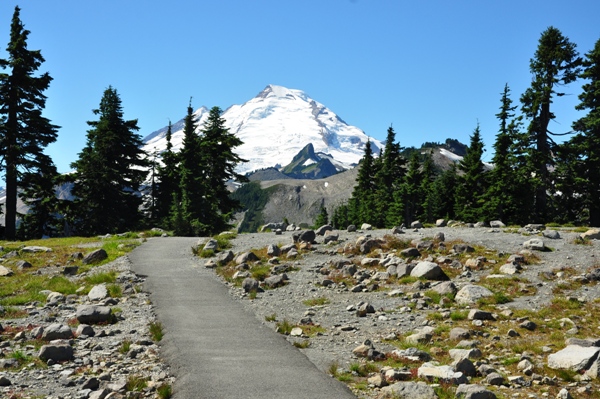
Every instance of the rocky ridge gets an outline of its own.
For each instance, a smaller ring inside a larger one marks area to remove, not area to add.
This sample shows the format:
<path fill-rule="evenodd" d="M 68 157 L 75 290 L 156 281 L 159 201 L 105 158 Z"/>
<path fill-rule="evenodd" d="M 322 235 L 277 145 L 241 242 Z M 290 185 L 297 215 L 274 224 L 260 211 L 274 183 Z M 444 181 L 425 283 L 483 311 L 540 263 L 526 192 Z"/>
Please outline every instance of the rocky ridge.
<path fill-rule="evenodd" d="M 549 230 L 540 225 L 516 230 L 495 223 L 494 227 L 460 227 L 395 229 L 391 231 L 369 230 L 370 226 L 354 231 L 334 231 L 330 228 L 298 232 L 293 227 L 269 226 L 275 233 L 238 235 L 230 251 L 224 250 L 206 262 L 206 267 L 217 267 L 230 287 L 231 295 L 253 311 L 262 322 L 283 333 L 322 370 L 348 383 L 360 398 L 465 396 L 470 398 L 517 397 L 594 397 L 600 389 L 598 373 L 600 347 L 598 309 L 600 265 L 597 260 L 597 242 L 574 232 Z M 264 274 L 265 262 L 271 269 Z M 260 275 L 256 266 L 264 266 Z"/>

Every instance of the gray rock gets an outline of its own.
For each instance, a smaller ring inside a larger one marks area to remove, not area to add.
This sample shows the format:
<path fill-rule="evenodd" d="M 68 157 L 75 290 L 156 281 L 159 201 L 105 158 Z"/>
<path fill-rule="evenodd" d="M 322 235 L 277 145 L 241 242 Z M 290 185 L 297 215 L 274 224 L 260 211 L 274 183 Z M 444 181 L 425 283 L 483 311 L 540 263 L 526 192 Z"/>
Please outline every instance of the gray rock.
<path fill-rule="evenodd" d="M 408 344 L 416 345 L 422 343 L 427 343 L 431 340 L 433 336 L 431 333 L 422 331 L 405 337 L 405 342 L 410 343 Z"/>
<path fill-rule="evenodd" d="M 245 292 L 255 292 L 259 289 L 259 285 L 258 281 L 252 278 L 245 278 L 242 283 L 242 287 Z"/>
<path fill-rule="evenodd" d="M 509 262 L 511 263 L 507 263 L 500 267 L 499 272 L 500 270 L 500 273 L 511 275 L 519 273 L 519 272 L 522 268 L 518 262 Z"/>
<path fill-rule="evenodd" d="M 480 299 L 488 297 L 493 296 L 492 292 L 486 288 L 481 286 L 469 284 L 460 289 L 457 293 L 455 297 L 455 301 L 460 304 L 471 304 L 476 303 Z"/>
<path fill-rule="evenodd" d="M 432 262 L 422 261 L 417 264 L 410 274 L 411 276 L 419 278 L 423 278 L 429 280 L 447 281 L 449 278 L 443 271 L 439 265 Z"/>
<path fill-rule="evenodd" d="M 83 264 L 92 264 L 100 262 L 108 258 L 108 254 L 103 248 L 96 250 L 91 252 L 84 256 L 83 260 L 82 261 Z"/>
<path fill-rule="evenodd" d="M 566 388 L 562 388 L 557 395 L 556 399 L 574 399 Z"/>
<path fill-rule="evenodd" d="M 467 329 L 459 327 L 456 327 L 451 330 L 449 334 L 449 338 L 452 340 L 467 339 L 469 338 L 471 334 L 470 333 Z"/>
<path fill-rule="evenodd" d="M 489 224 L 491 228 L 503 228 L 507 226 L 501 221 L 499 220 L 490 221 L 490 223 Z"/>
<path fill-rule="evenodd" d="M 555 353 L 548 356 L 548 367 L 555 369 L 567 369 L 575 371 L 585 370 L 588 369 L 597 358 L 600 351 L 600 347 L 583 347 L 575 345 L 570 345 Z"/>
<path fill-rule="evenodd" d="M 413 221 L 411 224 L 411 228 L 415 229 L 419 229 L 423 228 L 423 224 L 419 221 Z"/>
<path fill-rule="evenodd" d="M 378 239 L 367 239 L 367 240 L 363 242 L 360 246 L 360 252 L 363 254 L 367 254 L 374 250 L 375 249 L 381 248 L 381 241 Z"/>
<path fill-rule="evenodd" d="M 436 227 L 445 227 L 447 225 L 447 221 L 444 219 L 437 219 L 436 222 Z"/>
<path fill-rule="evenodd" d="M 561 237 L 559 232 L 555 230 L 549 230 L 547 229 L 542 232 L 543 237 L 550 239 L 560 239 Z"/>
<path fill-rule="evenodd" d="M 64 303 L 66 298 L 65 297 L 62 293 L 56 292 L 53 292 L 49 293 L 46 299 L 47 304 L 51 306 L 55 305 L 59 303 Z"/>
<path fill-rule="evenodd" d="M 459 253 L 471 253 L 475 251 L 475 249 L 469 245 L 467 244 L 455 244 L 453 247 L 454 252 Z"/>
<path fill-rule="evenodd" d="M 255 254 L 253 252 L 249 251 L 238 255 L 235 259 L 235 263 L 239 265 L 243 263 L 259 261 L 259 257 Z"/>
<path fill-rule="evenodd" d="M 357 228 L 355 225 L 351 224 L 352 225 L 347 226 L 347 232 L 356 232 Z"/>
<path fill-rule="evenodd" d="M 482 357 L 482 353 L 479 349 L 475 348 L 470 348 L 472 349 L 450 349 L 449 352 L 449 356 L 454 360 L 459 360 L 465 358 L 474 359 L 478 359 Z"/>
<path fill-rule="evenodd" d="M 592 239 L 600 239 L 600 229 L 590 229 L 584 233 L 580 234 L 580 238 L 585 240 L 587 239 L 591 240 Z"/>
<path fill-rule="evenodd" d="M 211 238 L 204 244 L 203 251 L 210 251 L 217 252 L 218 250 L 218 244 L 217 240 Z M 198 244 L 201 245 L 201 243 Z"/>
<path fill-rule="evenodd" d="M 443 232 L 438 232 L 433 236 L 434 241 L 439 242 L 437 243 L 445 242 L 445 236 Z"/>
<path fill-rule="evenodd" d="M 82 305 L 77 308 L 76 317 L 79 322 L 83 324 L 94 324 L 101 323 L 112 322 L 114 318 L 111 308 L 106 306 L 92 305 Z"/>
<path fill-rule="evenodd" d="M 425 363 L 420 367 L 418 369 L 418 377 L 423 378 L 429 380 L 440 380 L 444 382 L 451 383 L 457 385 L 467 383 L 468 381 L 465 375 L 461 372 L 456 372 L 451 366 L 445 365 L 439 366 L 435 364 L 431 363 Z"/>
<path fill-rule="evenodd" d="M 396 268 L 396 273 L 398 278 L 409 276 L 414 268 L 415 264 L 398 264 Z"/>
<path fill-rule="evenodd" d="M 283 275 L 276 275 L 265 278 L 264 282 L 267 287 L 272 288 L 276 288 L 285 285 L 285 274 L 281 274 Z"/>
<path fill-rule="evenodd" d="M 371 225 L 367 223 L 363 223 L 361 226 L 361 230 L 371 230 L 373 229 L 372 225 Z"/>
<path fill-rule="evenodd" d="M 279 247 L 278 246 L 274 244 L 270 244 L 267 248 L 267 255 L 271 257 L 279 256 L 281 255 L 281 251 Z"/>
<path fill-rule="evenodd" d="M 304 242 L 305 243 L 312 244 L 316 238 L 316 234 L 314 230 L 304 230 L 306 231 L 302 231 L 294 233 L 292 237 L 293 237 L 293 241 L 296 243 Z"/>
<path fill-rule="evenodd" d="M 315 233 L 316 235 L 323 236 L 325 235 L 327 231 L 329 231 L 333 230 L 332 226 L 328 225 L 324 225 L 320 227 L 315 231 Z"/>
<path fill-rule="evenodd" d="M 453 295 L 457 292 L 457 288 L 455 284 L 453 282 L 449 281 L 445 281 L 438 284 L 432 287 L 432 290 L 440 294 L 441 295 Z"/>
<path fill-rule="evenodd" d="M 85 324 L 79 324 L 76 331 L 76 335 L 79 336 L 84 335 L 90 337 L 96 336 L 95 335 L 95 331 L 92 326 Z"/>
<path fill-rule="evenodd" d="M 488 384 L 498 386 L 503 385 L 505 380 L 503 376 L 500 374 L 496 372 L 491 372 L 493 373 L 489 373 L 486 377 L 485 380 Z"/>
<path fill-rule="evenodd" d="M 41 338 L 45 341 L 51 341 L 61 339 L 69 339 L 73 338 L 73 333 L 71 329 L 68 325 L 57 323 L 53 323 L 45 328 Z"/>
<path fill-rule="evenodd" d="M 407 382 L 398 382 L 381 389 L 381 391 L 386 399 L 392 397 L 396 399 L 439 399 L 434 390 L 434 389 L 424 382 L 414 382 L 411 381 Z"/>
<path fill-rule="evenodd" d="M 217 255 L 215 260 L 218 265 L 224 265 L 230 262 L 235 258 L 234 253 L 230 250 L 219 253 L 218 255 Z"/>
<path fill-rule="evenodd" d="M 466 358 L 460 358 L 455 360 L 452 364 L 454 371 L 462 373 L 467 376 L 472 377 L 476 375 L 477 371 L 473 363 L 470 359 L 465 357 Z"/>
<path fill-rule="evenodd" d="M 52 360 L 54 362 L 69 361 L 73 360 L 74 356 L 74 351 L 72 347 L 65 343 L 55 344 L 51 344 L 43 345 L 40 349 L 38 356 L 41 360 L 48 361 Z"/>
<path fill-rule="evenodd" d="M 536 323 L 533 322 L 528 320 L 526 320 L 521 323 L 518 325 L 522 328 L 526 329 L 530 331 L 534 331 L 537 327 Z"/>
<path fill-rule="evenodd" d="M 327 231 L 325 234 L 323 242 L 326 244 L 332 242 L 338 241 L 339 239 L 339 233 L 331 231 Z"/>
<path fill-rule="evenodd" d="M 527 249 L 541 251 L 545 251 L 546 247 L 542 239 L 538 238 L 533 238 L 523 243 L 523 247 Z"/>
<path fill-rule="evenodd" d="M 88 297 L 90 301 L 97 301 L 102 300 L 108 297 L 108 292 L 107 288 L 105 284 L 98 284 L 100 285 L 95 285 L 90 291 L 88 294 Z"/>
<path fill-rule="evenodd" d="M 21 252 L 30 253 L 48 252 L 52 252 L 53 251 L 52 248 L 45 247 L 41 246 L 27 246 L 23 248 L 22 247 Z"/>
<path fill-rule="evenodd" d="M 15 265 L 18 270 L 23 270 L 28 269 L 33 267 L 32 264 L 24 260 L 20 260 L 15 263 Z"/>
<path fill-rule="evenodd" d="M 12 384 L 11 380 L 10 380 L 5 376 L 0 376 L 0 386 L 4 387 L 9 386 L 13 385 Z"/>
<path fill-rule="evenodd" d="M 0 266 L 0 277 L 9 277 L 13 275 L 14 274 L 13 271 L 4 266 Z"/>
<path fill-rule="evenodd" d="M 400 252 L 401 255 L 405 257 L 420 257 L 421 255 L 420 251 L 416 248 L 412 247 L 411 248 L 407 248 L 401 251 Z"/>
<path fill-rule="evenodd" d="M 484 386 L 476 384 L 462 384 L 458 386 L 455 394 L 457 398 L 472 399 L 496 399 L 496 395 L 492 392 L 488 390 Z"/>
<path fill-rule="evenodd" d="M 468 315 L 468 319 L 471 320 L 495 320 L 495 318 L 491 312 L 481 310 L 477 309 L 471 309 Z"/>

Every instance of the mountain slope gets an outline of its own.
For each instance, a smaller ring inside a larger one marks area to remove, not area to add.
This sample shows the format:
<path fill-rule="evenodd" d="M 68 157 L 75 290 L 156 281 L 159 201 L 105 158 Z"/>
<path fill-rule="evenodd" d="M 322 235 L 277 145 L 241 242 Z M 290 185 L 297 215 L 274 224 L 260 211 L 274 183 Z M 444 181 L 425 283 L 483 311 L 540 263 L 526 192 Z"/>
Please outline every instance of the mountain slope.
<path fill-rule="evenodd" d="M 222 115 L 226 122 L 225 126 L 245 143 L 236 149 L 237 155 L 249 161 L 238 166 L 237 171 L 243 173 L 265 168 L 290 164 L 295 156 L 308 144 L 313 144 L 315 152 L 323 153 L 332 158 L 332 164 L 342 166 L 347 169 L 357 164 L 364 152 L 364 146 L 369 138 L 363 131 L 356 127 L 347 124 L 333 112 L 301 91 L 273 85 L 269 85 L 252 99 L 241 105 L 232 105 Z M 166 148 L 166 127 L 146 136 L 144 150 L 150 152 L 161 151 Z M 176 151 L 181 147 L 183 135 L 183 122 L 179 121 L 173 125 L 173 135 L 172 142 Z M 203 106 L 194 113 L 200 120 L 200 129 L 206 120 L 208 110 Z M 374 152 L 378 153 L 383 144 L 377 140 L 371 139 Z"/>

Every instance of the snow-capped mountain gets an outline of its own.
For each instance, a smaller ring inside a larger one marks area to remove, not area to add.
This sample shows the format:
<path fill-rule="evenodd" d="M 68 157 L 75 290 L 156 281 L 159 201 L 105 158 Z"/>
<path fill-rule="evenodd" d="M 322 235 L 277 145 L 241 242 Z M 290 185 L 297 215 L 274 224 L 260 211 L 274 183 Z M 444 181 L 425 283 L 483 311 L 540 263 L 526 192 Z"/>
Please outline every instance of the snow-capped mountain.
<path fill-rule="evenodd" d="M 244 173 L 264 168 L 289 164 L 298 153 L 308 144 L 312 144 L 315 152 L 327 154 L 332 158 L 332 162 L 341 169 L 351 167 L 359 161 L 364 153 L 364 146 L 369 138 L 361 129 L 347 124 L 338 116 L 322 104 L 312 99 L 302 91 L 274 85 L 269 85 L 255 97 L 243 104 L 230 106 L 222 115 L 228 129 L 245 143 L 236 149 L 237 155 L 249 161 L 238 166 L 238 173 Z M 166 126 L 144 138 L 144 150 L 150 153 L 156 151 L 160 152 L 166 148 Z M 183 119 L 172 125 L 172 141 L 175 151 L 181 148 L 183 137 Z M 208 108 L 202 107 L 195 111 L 200 130 L 208 117 Z M 382 146 L 381 142 L 372 138 L 373 153 L 377 154 Z"/>

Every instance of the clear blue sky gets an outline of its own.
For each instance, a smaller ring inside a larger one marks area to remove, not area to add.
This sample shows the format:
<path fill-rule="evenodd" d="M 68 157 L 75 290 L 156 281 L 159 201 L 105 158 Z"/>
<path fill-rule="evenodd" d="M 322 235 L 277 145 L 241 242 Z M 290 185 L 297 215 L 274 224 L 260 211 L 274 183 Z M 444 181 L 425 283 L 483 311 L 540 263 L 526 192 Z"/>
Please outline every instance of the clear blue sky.
<path fill-rule="evenodd" d="M 98 107 L 103 92 L 110 84 L 120 92 L 126 119 L 138 119 L 142 137 L 183 117 L 191 96 L 194 108 L 240 104 L 257 95 L 268 83 L 301 90 L 371 136 L 383 140 L 388 126 L 392 123 L 402 146 L 417 146 L 426 141 L 443 141 L 450 136 L 468 144 L 469 136 L 479 122 L 486 147 L 491 148 L 499 125 L 495 117 L 505 82 L 510 85 L 515 103 L 530 83 L 529 62 L 536 49 L 541 32 L 553 25 L 578 46 L 581 55 L 589 51 L 600 37 L 600 1 L 596 0 L 406 1 L 402 0 L 170 0 L 111 0 L 95 1 L 1 0 L 0 5 L 0 56 L 4 58 L 14 6 L 18 4 L 25 27 L 30 30 L 29 49 L 40 49 L 46 60 L 39 71 L 48 71 L 54 79 L 49 90 L 45 115 L 60 127 L 58 142 L 47 148 L 60 172 L 66 172 L 85 144 L 87 121 L 96 119 L 91 110 Z M 552 124 L 555 131 L 568 131 L 573 120 L 580 116 L 573 110 L 581 86 L 579 82 L 566 89 L 572 95 L 556 99 L 554 109 L 560 125 Z M 492 155 L 490 150 L 484 155 L 488 161 Z"/>

